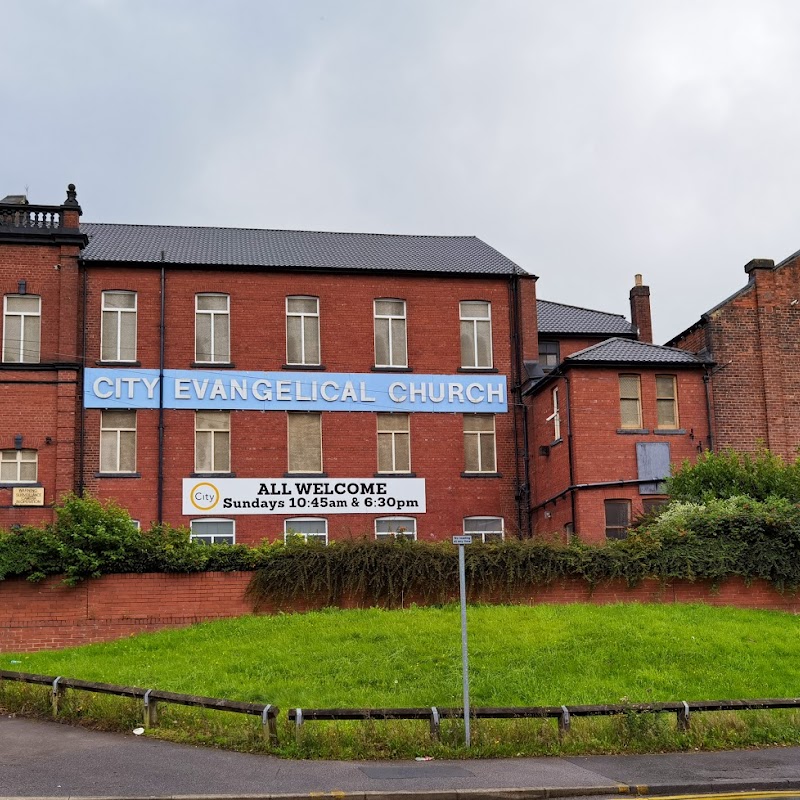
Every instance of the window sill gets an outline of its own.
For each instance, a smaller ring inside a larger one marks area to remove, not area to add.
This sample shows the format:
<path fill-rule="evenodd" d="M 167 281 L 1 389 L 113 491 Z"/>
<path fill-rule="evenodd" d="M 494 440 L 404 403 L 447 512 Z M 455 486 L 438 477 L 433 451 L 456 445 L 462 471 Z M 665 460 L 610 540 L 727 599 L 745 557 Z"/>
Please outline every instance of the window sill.
<path fill-rule="evenodd" d="M 326 371 L 326 365 L 316 365 L 294 364 L 283 364 L 281 367 L 282 370 L 291 371 Z"/>
<path fill-rule="evenodd" d="M 374 473 L 373 477 L 378 478 L 413 478 L 417 477 L 415 472 L 378 472 Z"/>
<path fill-rule="evenodd" d="M 137 472 L 128 472 L 110 473 L 96 472 L 93 477 L 100 478 L 116 478 L 121 479 L 142 478 L 141 473 Z"/>
<path fill-rule="evenodd" d="M 127 361 L 105 360 L 98 360 L 94 363 L 99 366 L 110 367 L 141 367 L 141 362 L 137 360 L 135 361 Z"/>
<path fill-rule="evenodd" d="M 189 367 L 193 369 L 235 369 L 235 364 L 231 362 L 193 362 Z"/>
<path fill-rule="evenodd" d="M 499 369 L 492 367 L 460 367 L 457 369 L 457 373 L 499 373 Z"/>
<path fill-rule="evenodd" d="M 189 475 L 190 478 L 236 478 L 236 473 L 230 472 L 194 472 Z"/>
<path fill-rule="evenodd" d="M 478 478 L 501 478 L 502 474 L 498 472 L 462 472 L 460 477 L 469 479 Z"/>
<path fill-rule="evenodd" d="M 282 476 L 285 478 L 327 478 L 330 476 L 324 472 L 287 472 Z"/>
<path fill-rule="evenodd" d="M 686 429 L 657 429 L 652 432 L 656 435 L 663 435 L 667 436 L 674 435 L 686 435 Z"/>
<path fill-rule="evenodd" d="M 409 373 L 413 372 L 413 368 L 409 367 L 389 366 L 375 366 L 371 367 L 371 372 L 382 373 L 386 372 L 391 373 Z"/>
<path fill-rule="evenodd" d="M 11 482 L 5 481 L 0 483 L 0 488 L 4 489 L 23 488 L 43 488 L 43 484 L 39 482 L 34 481 L 30 482 Z"/>
<path fill-rule="evenodd" d="M 646 435 L 652 432 L 648 429 L 617 429 L 615 433 L 622 435 Z"/>

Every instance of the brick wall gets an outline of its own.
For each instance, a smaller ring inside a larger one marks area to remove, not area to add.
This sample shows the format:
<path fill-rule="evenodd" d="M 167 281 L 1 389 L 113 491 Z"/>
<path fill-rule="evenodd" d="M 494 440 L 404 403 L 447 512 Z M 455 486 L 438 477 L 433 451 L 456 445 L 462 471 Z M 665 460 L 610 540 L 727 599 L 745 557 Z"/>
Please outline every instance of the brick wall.
<path fill-rule="evenodd" d="M 113 575 L 85 582 L 73 588 L 64 586 L 57 577 L 35 584 L 16 579 L 0 582 L 0 652 L 28 652 L 113 640 L 140 633 L 253 613 L 244 595 L 251 573 L 201 573 L 182 575 L 169 574 Z M 714 590 L 705 582 L 676 581 L 666 585 L 654 579 L 629 589 L 623 581 L 610 581 L 590 590 L 582 580 L 568 580 L 516 596 L 512 601 L 526 604 L 583 602 L 601 604 L 624 602 L 703 602 L 708 604 L 799 612 L 800 598 L 780 594 L 766 583 L 757 582 L 747 588 L 741 579 L 730 579 Z M 306 610 L 314 604 L 298 604 L 291 610 Z M 483 600 L 509 602 L 506 596 Z"/>

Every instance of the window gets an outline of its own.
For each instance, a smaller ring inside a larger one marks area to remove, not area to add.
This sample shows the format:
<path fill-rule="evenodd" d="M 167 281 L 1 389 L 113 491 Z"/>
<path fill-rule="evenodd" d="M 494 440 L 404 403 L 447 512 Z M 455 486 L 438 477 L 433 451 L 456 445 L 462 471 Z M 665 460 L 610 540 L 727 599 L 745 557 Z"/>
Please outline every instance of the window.
<path fill-rule="evenodd" d="M 220 519 L 204 519 L 190 521 L 190 540 L 208 545 L 215 544 L 224 544 L 233 545 L 235 542 L 235 524 L 234 520 Z"/>
<path fill-rule="evenodd" d="M 197 411 L 195 415 L 195 473 L 230 472 L 230 412 L 222 411 Z"/>
<path fill-rule="evenodd" d="M 560 350 L 558 341 L 544 341 L 540 340 L 538 349 L 539 355 L 539 363 L 545 373 L 552 371 L 560 363 Z"/>
<path fill-rule="evenodd" d="M 307 542 L 315 542 L 326 545 L 328 543 L 327 524 L 327 520 L 320 518 L 312 518 L 297 518 L 284 520 L 284 541 L 287 542 L 301 540 Z"/>
<path fill-rule="evenodd" d="M 230 331 L 229 296 L 224 294 L 197 294 L 196 299 L 196 326 L 195 359 L 197 363 L 230 363 Z"/>
<path fill-rule="evenodd" d="M 374 301 L 374 319 L 375 363 L 376 367 L 407 367 L 406 303 L 402 300 L 381 299 Z"/>
<path fill-rule="evenodd" d="M 387 517 L 375 519 L 375 539 L 382 540 L 401 539 L 416 540 L 417 536 L 417 523 L 416 519 L 408 517 Z"/>
<path fill-rule="evenodd" d="M 0 451 L 0 483 L 33 483 L 37 482 L 38 454 L 36 450 L 28 449 L 10 449 Z"/>
<path fill-rule="evenodd" d="M 41 311 L 41 300 L 38 296 L 20 295 L 7 295 L 5 299 L 3 341 L 3 361 L 13 363 L 38 363 L 40 359 Z"/>
<path fill-rule="evenodd" d="M 499 517 L 477 516 L 479 517 L 465 517 L 463 523 L 463 530 L 464 534 L 472 535 L 474 542 L 478 537 L 483 542 L 495 542 L 502 541 L 504 537 L 504 523 L 503 518 Z"/>
<path fill-rule="evenodd" d="M 103 291 L 102 296 L 101 333 L 101 361 L 127 362 L 136 360 L 137 318 L 137 296 L 135 292 L 125 291 Z"/>
<path fill-rule="evenodd" d="M 104 473 L 131 473 L 136 471 L 136 411 L 130 410 L 108 410 L 101 413 L 100 466 L 100 471 Z"/>
<path fill-rule="evenodd" d="M 623 539 L 627 537 L 627 532 L 630 525 L 631 513 L 631 504 L 630 500 L 605 500 L 605 530 L 607 539 Z"/>
<path fill-rule="evenodd" d="M 461 368 L 489 368 L 493 367 L 492 352 L 491 323 L 491 308 L 489 302 L 481 301 L 462 301 L 460 308 Z"/>
<path fill-rule="evenodd" d="M 677 400 L 677 394 L 676 377 L 671 375 L 657 375 L 656 379 L 657 411 L 657 428 L 662 429 L 669 429 L 676 430 L 679 426 Z"/>
<path fill-rule="evenodd" d="M 547 422 L 552 421 L 554 426 L 553 441 L 555 442 L 561 440 L 559 403 L 559 391 L 557 386 L 552 391 L 552 400 L 553 412 L 546 419 Z"/>
<path fill-rule="evenodd" d="M 465 472 L 472 473 L 496 473 L 495 443 L 495 421 L 493 415 L 475 415 L 464 415 L 464 432 Z"/>
<path fill-rule="evenodd" d="M 287 364 L 295 365 L 319 366 L 320 360 L 319 299 L 312 297 L 286 297 L 287 330 Z"/>
<path fill-rule="evenodd" d="M 668 498 L 642 498 L 643 514 L 648 515 L 656 513 L 662 508 L 666 506 L 668 502 Z"/>
<path fill-rule="evenodd" d="M 287 416 L 288 422 L 288 471 L 298 473 L 322 473 L 322 463 L 321 413 L 289 412 Z"/>
<path fill-rule="evenodd" d="M 378 472 L 385 473 L 410 473 L 410 428 L 409 413 L 377 413 L 378 455 Z"/>
<path fill-rule="evenodd" d="M 133 525 L 134 529 L 138 531 L 141 530 L 141 524 L 140 520 L 133 519 L 132 518 L 131 523 Z"/>
<path fill-rule="evenodd" d="M 620 393 L 621 429 L 642 429 L 640 375 L 619 375 Z"/>

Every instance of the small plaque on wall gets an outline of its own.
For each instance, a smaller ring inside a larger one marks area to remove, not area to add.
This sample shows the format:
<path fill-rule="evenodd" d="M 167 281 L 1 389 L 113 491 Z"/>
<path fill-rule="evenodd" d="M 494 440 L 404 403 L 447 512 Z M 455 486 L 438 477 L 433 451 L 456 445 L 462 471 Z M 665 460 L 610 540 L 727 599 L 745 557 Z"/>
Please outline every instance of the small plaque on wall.
<path fill-rule="evenodd" d="M 12 504 L 15 506 L 44 506 L 44 488 L 38 487 L 14 487 L 12 494 Z"/>

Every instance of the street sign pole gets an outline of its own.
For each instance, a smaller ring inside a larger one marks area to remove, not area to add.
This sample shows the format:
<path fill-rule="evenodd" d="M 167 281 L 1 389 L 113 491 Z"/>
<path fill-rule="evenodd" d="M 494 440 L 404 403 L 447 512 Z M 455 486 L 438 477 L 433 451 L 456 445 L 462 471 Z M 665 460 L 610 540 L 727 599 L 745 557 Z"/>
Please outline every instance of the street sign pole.
<path fill-rule="evenodd" d="M 464 536 L 453 536 L 453 543 L 458 545 L 459 559 L 459 573 L 461 620 L 462 660 L 463 692 L 464 721 L 465 731 L 465 742 L 467 747 L 471 747 L 470 720 L 469 683 L 468 660 L 466 601 L 465 570 L 465 545 L 472 543 L 472 536 L 466 535 Z"/>

